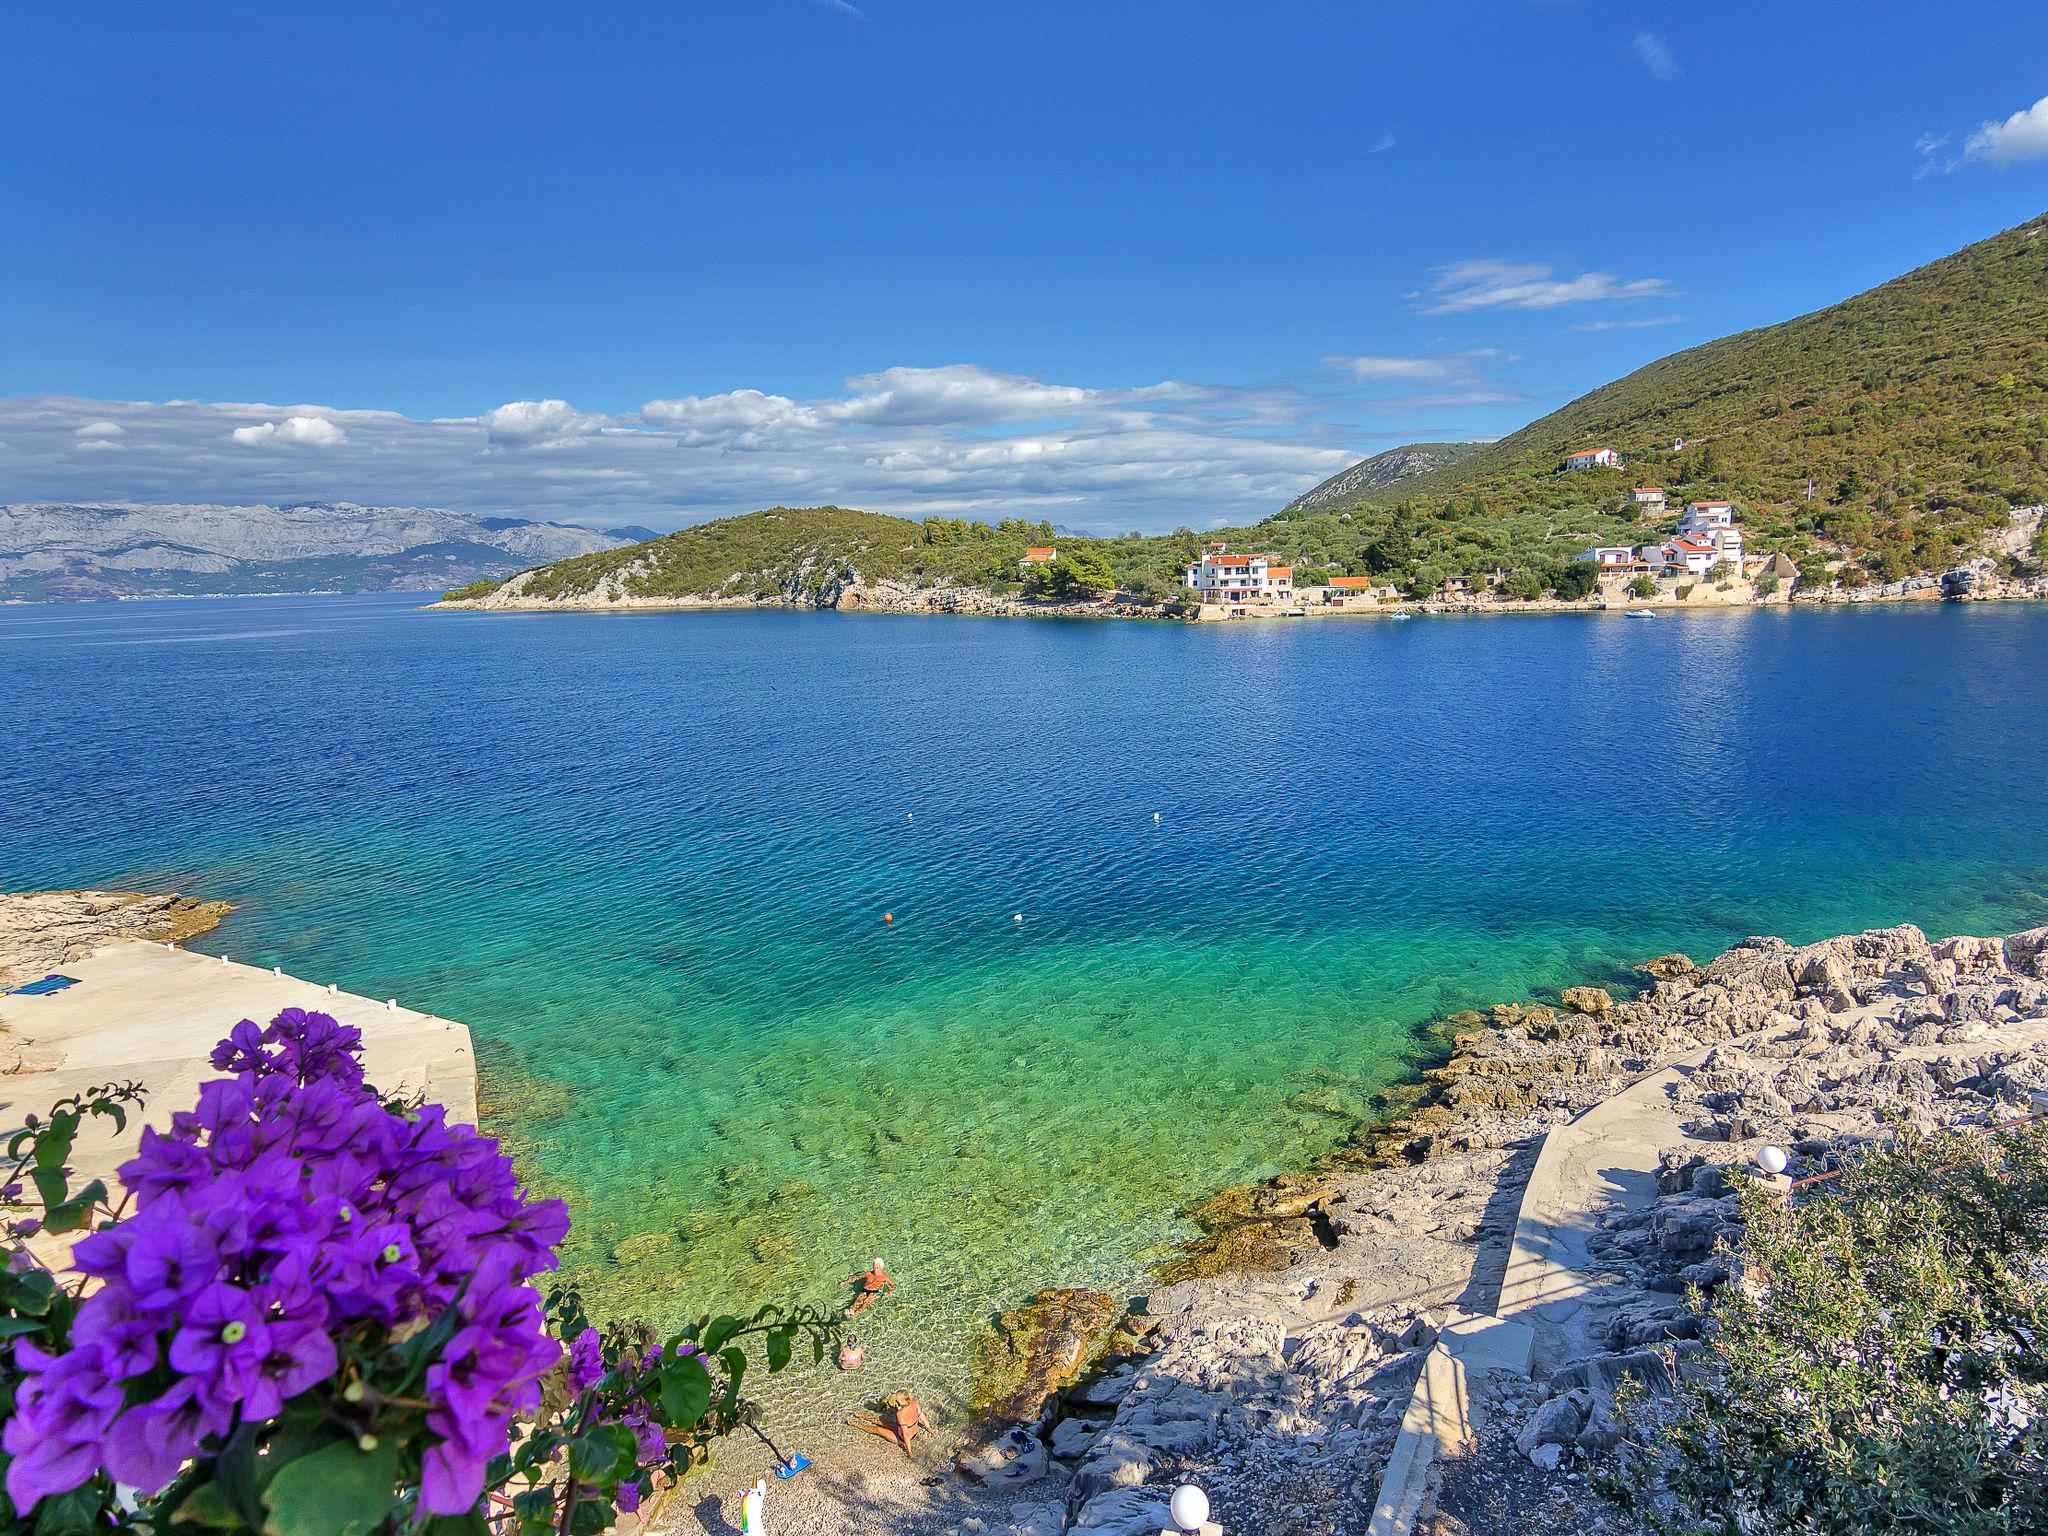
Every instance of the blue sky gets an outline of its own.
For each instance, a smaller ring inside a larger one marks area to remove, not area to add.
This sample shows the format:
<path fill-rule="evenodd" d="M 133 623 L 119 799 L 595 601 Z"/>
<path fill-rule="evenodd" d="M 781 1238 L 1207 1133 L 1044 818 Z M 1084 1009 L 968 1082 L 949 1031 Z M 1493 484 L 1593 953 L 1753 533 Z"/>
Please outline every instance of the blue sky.
<path fill-rule="evenodd" d="M 1031 515 L 1102 530 L 1256 518 L 1350 459 L 1411 438 L 1498 435 L 1669 350 L 1818 307 L 2047 210 L 2048 6 L 1680 5 L 1518 0 L 1486 6 L 1184 0 L 742 0 L 594 6 L 362 4 L 321 8 L 273 2 L 10 6 L 0 21 L 0 499 L 348 499 L 668 525 L 780 501 L 836 500 L 893 511 Z"/>

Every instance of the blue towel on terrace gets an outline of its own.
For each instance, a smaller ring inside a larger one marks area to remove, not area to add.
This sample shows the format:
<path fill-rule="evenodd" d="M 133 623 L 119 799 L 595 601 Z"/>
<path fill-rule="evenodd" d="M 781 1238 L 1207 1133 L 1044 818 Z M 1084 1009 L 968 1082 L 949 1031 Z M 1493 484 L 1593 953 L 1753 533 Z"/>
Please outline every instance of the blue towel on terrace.
<path fill-rule="evenodd" d="M 40 980 L 28 983 L 13 989 L 5 995 L 14 996 L 38 996 L 57 992 L 77 984 L 77 979 L 55 974 L 50 974 Z"/>

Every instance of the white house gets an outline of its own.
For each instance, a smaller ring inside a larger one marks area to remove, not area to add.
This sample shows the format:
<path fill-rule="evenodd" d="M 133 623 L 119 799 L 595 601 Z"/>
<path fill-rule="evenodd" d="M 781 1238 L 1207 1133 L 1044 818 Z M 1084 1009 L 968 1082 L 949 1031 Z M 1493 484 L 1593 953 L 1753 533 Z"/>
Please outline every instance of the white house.
<path fill-rule="evenodd" d="M 1712 527 L 1704 531 L 1705 535 L 1715 548 L 1717 563 L 1724 561 L 1731 565 L 1738 573 L 1742 570 L 1744 554 L 1743 535 L 1738 527 L 1730 525 Z"/>
<path fill-rule="evenodd" d="M 1645 506 L 1660 509 L 1666 504 L 1666 493 L 1662 487 L 1637 487 L 1632 490 L 1631 497 L 1632 503 L 1637 506 Z"/>
<path fill-rule="evenodd" d="M 1715 544 L 1707 539 L 1680 533 L 1662 547 L 1662 562 L 1665 566 L 1684 570 L 1688 575 L 1703 576 L 1720 559 Z"/>
<path fill-rule="evenodd" d="M 1590 560 L 1602 569 L 1624 568 L 1636 563 L 1635 550 L 1630 546 L 1596 546 L 1578 558 Z"/>
<path fill-rule="evenodd" d="M 1609 446 L 1566 454 L 1562 465 L 1569 470 L 1589 469 L 1595 467 L 1619 467 L 1623 461 L 1621 455 Z"/>
<path fill-rule="evenodd" d="M 1689 503 L 1677 529 L 1682 533 L 1695 533 L 1718 528 L 1731 528 L 1735 525 L 1732 505 L 1726 501 L 1697 501 Z"/>
<path fill-rule="evenodd" d="M 1020 574 L 1036 566 L 1050 565 L 1058 559 L 1056 546 L 1026 548 L 1019 562 Z"/>
<path fill-rule="evenodd" d="M 1198 562 L 1187 567 L 1184 584 L 1199 595 L 1199 600 L 1206 604 L 1272 603 L 1293 600 L 1292 566 L 1273 564 L 1270 555 L 1232 554 L 1213 546 Z"/>

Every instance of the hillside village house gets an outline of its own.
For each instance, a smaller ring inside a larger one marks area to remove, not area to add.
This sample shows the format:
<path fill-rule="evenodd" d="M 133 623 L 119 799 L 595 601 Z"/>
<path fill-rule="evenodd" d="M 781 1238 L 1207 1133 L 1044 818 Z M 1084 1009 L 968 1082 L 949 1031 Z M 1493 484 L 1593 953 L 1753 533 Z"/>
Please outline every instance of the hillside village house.
<path fill-rule="evenodd" d="M 1644 572 L 1654 574 L 1703 576 L 1724 562 L 1738 572 L 1743 569 L 1744 553 L 1742 530 L 1735 524 L 1732 504 L 1723 501 L 1690 503 L 1672 539 L 1657 545 L 1631 546 L 1595 546 L 1577 558 L 1592 561 L 1603 573 Z"/>
<path fill-rule="evenodd" d="M 1661 509 L 1666 505 L 1666 493 L 1662 487 L 1635 487 L 1631 494 L 1632 503 L 1637 506 Z"/>
<path fill-rule="evenodd" d="M 1619 467 L 1623 462 L 1620 454 L 1610 447 L 1579 451 L 1565 455 L 1563 467 L 1569 470 L 1587 469 L 1597 467 Z"/>
<path fill-rule="evenodd" d="M 1381 598 L 1375 578 L 1368 576 L 1333 576 L 1327 579 L 1326 605 L 1337 608 L 1364 606 L 1376 606 Z"/>
<path fill-rule="evenodd" d="M 1049 565 L 1057 560 L 1057 546 L 1027 547 L 1019 562 L 1020 575 L 1026 573 L 1034 567 Z"/>
<path fill-rule="evenodd" d="M 1184 584 L 1196 593 L 1203 604 L 1271 604 L 1294 601 L 1292 566 L 1274 565 L 1269 555 L 1231 554 L 1220 546 L 1211 546 L 1198 562 L 1187 567 Z"/>

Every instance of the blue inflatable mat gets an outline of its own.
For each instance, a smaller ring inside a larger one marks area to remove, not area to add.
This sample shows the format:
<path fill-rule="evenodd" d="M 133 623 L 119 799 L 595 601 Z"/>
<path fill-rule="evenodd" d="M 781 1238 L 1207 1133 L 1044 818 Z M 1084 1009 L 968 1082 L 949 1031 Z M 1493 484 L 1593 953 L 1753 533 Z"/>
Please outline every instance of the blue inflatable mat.
<path fill-rule="evenodd" d="M 38 996 L 57 992 L 74 985 L 78 984 L 77 979 L 55 974 L 50 974 L 40 980 L 28 983 L 13 989 L 5 995 L 14 996 Z"/>

